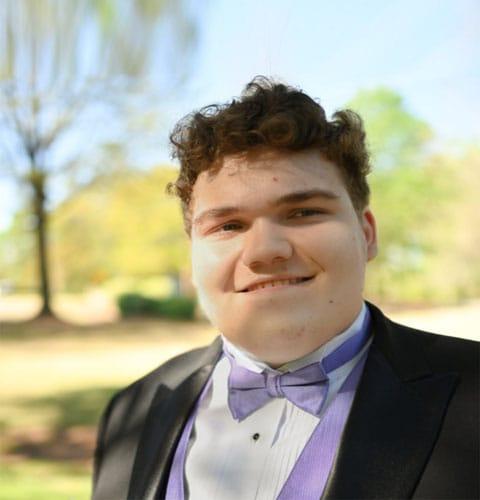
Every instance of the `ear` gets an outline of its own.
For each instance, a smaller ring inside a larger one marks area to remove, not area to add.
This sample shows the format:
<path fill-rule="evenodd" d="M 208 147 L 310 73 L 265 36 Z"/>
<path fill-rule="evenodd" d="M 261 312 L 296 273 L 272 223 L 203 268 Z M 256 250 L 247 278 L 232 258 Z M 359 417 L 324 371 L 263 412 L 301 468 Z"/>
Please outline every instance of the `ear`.
<path fill-rule="evenodd" d="M 363 210 L 361 219 L 362 229 L 365 237 L 366 247 L 366 251 L 367 261 L 369 261 L 376 257 L 377 253 L 378 253 L 377 238 L 376 220 L 372 212 L 368 206 Z"/>

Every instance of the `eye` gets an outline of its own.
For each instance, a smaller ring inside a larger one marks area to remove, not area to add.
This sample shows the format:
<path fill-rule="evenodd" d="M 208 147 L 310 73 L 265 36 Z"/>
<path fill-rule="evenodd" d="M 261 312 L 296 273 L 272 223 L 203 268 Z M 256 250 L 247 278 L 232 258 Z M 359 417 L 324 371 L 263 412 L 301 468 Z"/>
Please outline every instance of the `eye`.
<path fill-rule="evenodd" d="M 298 209 L 292 212 L 290 215 L 291 218 L 298 218 L 309 217 L 317 215 L 323 214 L 326 212 L 323 210 L 312 208 L 301 208 L 303 209 Z"/>
<path fill-rule="evenodd" d="M 216 228 L 216 231 L 221 232 L 229 232 L 233 231 L 240 230 L 242 227 L 241 223 L 233 221 L 234 222 L 228 222 L 221 225 Z"/>
<path fill-rule="evenodd" d="M 227 221 L 211 227 L 206 229 L 204 234 L 213 236 L 217 237 L 221 237 L 229 235 L 235 234 L 245 229 L 245 223 L 238 221 L 233 220 L 231 221 Z"/>

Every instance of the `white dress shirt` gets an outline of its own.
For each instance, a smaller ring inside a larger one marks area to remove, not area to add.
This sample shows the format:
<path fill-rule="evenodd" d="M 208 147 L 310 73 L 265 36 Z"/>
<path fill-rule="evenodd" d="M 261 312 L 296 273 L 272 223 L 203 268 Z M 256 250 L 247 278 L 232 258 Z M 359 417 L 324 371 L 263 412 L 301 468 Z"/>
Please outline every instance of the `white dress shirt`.
<path fill-rule="evenodd" d="M 199 408 L 190 440 L 185 464 L 186 490 L 189 500 L 275 500 L 280 492 L 304 447 L 328 406 L 371 342 L 370 338 L 363 349 L 351 360 L 328 374 L 330 385 L 327 400 L 319 417 L 314 416 L 297 407 L 285 398 L 273 398 L 264 406 L 240 422 L 233 419 L 228 404 L 228 379 L 231 365 L 225 356 L 219 361 L 213 371 L 211 385 Z M 346 330 L 333 338 L 314 352 L 280 367 L 278 371 L 292 371 L 321 360 L 358 331 L 364 320 L 366 309 L 365 303 L 360 313 L 352 325 Z M 258 373 L 272 368 L 222 337 L 225 347 L 235 358 L 238 364 Z"/>

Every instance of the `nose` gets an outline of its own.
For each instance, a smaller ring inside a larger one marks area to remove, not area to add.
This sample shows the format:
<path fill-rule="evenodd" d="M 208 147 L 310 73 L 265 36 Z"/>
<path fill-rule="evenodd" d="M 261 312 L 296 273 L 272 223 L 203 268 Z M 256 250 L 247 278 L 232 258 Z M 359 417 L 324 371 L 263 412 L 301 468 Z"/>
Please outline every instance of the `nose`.
<path fill-rule="evenodd" d="M 292 256 L 293 250 L 291 244 L 282 232 L 281 228 L 277 227 L 274 223 L 266 220 L 256 220 L 250 227 L 245 234 L 244 245 L 242 255 L 243 262 L 247 267 L 256 268 L 263 266 L 267 266 L 288 260 Z"/>

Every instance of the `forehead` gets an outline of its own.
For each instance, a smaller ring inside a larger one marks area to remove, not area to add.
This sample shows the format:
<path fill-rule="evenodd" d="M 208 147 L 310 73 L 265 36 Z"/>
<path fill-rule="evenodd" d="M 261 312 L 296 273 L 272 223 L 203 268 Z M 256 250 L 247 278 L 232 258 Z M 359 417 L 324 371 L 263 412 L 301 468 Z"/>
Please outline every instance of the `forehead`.
<path fill-rule="evenodd" d="M 309 150 L 296 153 L 283 154 L 276 152 L 266 152 L 252 156 L 230 156 L 224 158 L 219 169 L 215 171 L 204 171 L 198 177 L 193 190 L 191 209 L 192 214 L 219 204 L 237 204 L 252 207 L 275 201 L 275 199 L 291 192 L 309 189 L 331 190 L 341 197 L 349 197 L 337 166 L 323 157 L 318 151 Z"/>

